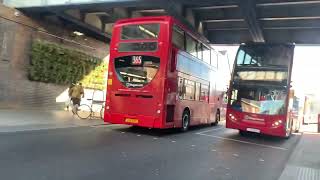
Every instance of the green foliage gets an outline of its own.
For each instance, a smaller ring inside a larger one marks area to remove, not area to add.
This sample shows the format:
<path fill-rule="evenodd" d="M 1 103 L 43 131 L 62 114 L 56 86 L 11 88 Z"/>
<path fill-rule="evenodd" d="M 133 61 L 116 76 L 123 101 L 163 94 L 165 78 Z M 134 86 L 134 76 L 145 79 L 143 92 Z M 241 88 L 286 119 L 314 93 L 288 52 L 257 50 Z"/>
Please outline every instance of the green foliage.
<path fill-rule="evenodd" d="M 29 70 L 29 79 L 33 81 L 37 81 L 49 83 L 62 84 L 70 84 L 73 82 L 77 82 L 81 81 L 85 87 L 90 88 L 101 89 L 105 89 L 105 82 L 104 78 L 107 71 L 107 65 L 99 59 L 95 57 L 90 56 L 81 52 L 63 47 L 56 44 L 45 42 L 37 40 L 33 42 L 32 46 L 31 59 Z"/>

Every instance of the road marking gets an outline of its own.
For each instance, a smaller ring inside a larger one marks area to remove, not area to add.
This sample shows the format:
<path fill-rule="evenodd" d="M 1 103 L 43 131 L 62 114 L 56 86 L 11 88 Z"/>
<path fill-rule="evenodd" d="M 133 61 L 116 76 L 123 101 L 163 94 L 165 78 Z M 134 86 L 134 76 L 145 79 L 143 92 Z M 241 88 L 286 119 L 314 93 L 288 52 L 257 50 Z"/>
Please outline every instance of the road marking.
<path fill-rule="evenodd" d="M 194 134 L 202 134 L 208 132 L 216 131 L 224 128 L 225 127 L 219 127 L 221 128 L 217 128 L 209 130 L 204 131 L 197 133 Z"/>
<path fill-rule="evenodd" d="M 230 141 L 237 142 L 241 143 L 254 145 L 263 147 L 270 148 L 274 149 L 281 150 L 285 151 L 289 149 L 285 148 L 274 146 L 262 144 L 250 142 L 246 141 L 238 140 L 230 138 L 228 138 L 217 136 L 205 134 L 199 133 L 195 133 L 198 135 L 206 136 L 211 137 L 218 139 Z"/>
<path fill-rule="evenodd" d="M 174 141 L 170 141 L 173 143 L 177 142 L 173 140 Z"/>
<path fill-rule="evenodd" d="M 233 156 L 238 157 L 240 156 L 237 154 L 233 154 Z"/>

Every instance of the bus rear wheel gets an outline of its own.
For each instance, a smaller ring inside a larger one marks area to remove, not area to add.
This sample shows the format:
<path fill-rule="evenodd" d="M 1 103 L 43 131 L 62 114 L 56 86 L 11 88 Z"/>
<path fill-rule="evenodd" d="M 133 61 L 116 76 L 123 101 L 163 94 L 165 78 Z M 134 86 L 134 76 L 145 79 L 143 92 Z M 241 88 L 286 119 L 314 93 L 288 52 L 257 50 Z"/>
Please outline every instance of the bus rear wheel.
<path fill-rule="evenodd" d="M 182 118 L 182 126 L 181 130 L 182 132 L 186 132 L 188 130 L 190 123 L 190 114 L 186 109 L 183 113 Z"/>
<path fill-rule="evenodd" d="M 243 130 L 239 130 L 239 134 L 242 136 L 246 136 L 247 134 L 247 132 Z"/>

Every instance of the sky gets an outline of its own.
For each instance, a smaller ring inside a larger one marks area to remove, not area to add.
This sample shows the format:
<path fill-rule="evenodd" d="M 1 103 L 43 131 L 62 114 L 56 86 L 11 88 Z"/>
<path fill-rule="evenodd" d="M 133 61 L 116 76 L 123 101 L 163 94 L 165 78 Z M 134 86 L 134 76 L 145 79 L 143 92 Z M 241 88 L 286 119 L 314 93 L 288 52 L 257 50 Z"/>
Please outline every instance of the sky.
<path fill-rule="evenodd" d="M 307 94 L 313 94 L 320 97 L 320 46 L 295 46 L 294 61 L 292 75 L 292 87 L 295 91 L 295 95 L 300 98 L 303 98 Z M 227 50 L 230 62 L 232 65 L 235 58 L 237 52 L 238 46 L 214 46 L 215 49 L 219 51 L 223 50 Z"/>

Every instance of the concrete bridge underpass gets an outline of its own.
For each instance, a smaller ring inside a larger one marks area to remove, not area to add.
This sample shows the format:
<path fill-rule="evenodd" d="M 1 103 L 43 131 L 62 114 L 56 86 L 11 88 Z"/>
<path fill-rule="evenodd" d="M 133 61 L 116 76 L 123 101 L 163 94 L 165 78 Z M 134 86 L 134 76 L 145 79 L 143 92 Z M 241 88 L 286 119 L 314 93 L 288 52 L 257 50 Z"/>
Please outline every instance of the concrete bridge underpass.
<path fill-rule="evenodd" d="M 314 0 L 226 0 L 125 0 L 66 0 L 54 1 L 42 0 L 26 1 L 4 0 L 4 4 L 14 7 L 34 17 L 59 21 L 75 29 L 79 29 L 84 33 L 100 40 L 110 40 L 112 25 L 117 19 L 123 18 L 144 16 L 167 15 L 171 15 L 175 17 L 191 28 L 204 35 L 213 44 L 238 44 L 242 42 L 293 42 L 297 44 L 320 44 L 320 38 L 318 35 L 320 31 L 320 1 Z"/>

